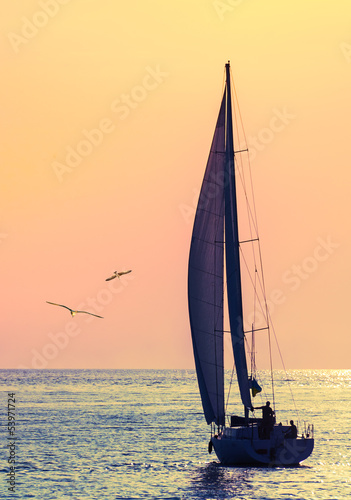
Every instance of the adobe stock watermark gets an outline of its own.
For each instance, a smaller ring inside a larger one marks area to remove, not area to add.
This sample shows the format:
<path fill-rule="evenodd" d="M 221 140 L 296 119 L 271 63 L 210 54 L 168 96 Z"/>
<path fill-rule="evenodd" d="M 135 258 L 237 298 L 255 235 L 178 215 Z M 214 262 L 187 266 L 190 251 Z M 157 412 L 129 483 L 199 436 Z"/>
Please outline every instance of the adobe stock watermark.
<path fill-rule="evenodd" d="M 321 265 L 329 259 L 340 246 L 338 242 L 333 241 L 329 234 L 327 237 L 318 237 L 316 245 L 311 254 L 306 257 L 298 264 L 294 264 L 282 274 L 281 281 L 286 287 L 273 289 L 267 297 L 267 308 L 271 316 L 276 308 L 286 302 L 290 293 L 296 291 L 314 274 L 320 269 Z M 256 311 L 249 314 L 246 319 L 250 326 L 255 319 L 256 327 L 264 327 L 267 321 L 264 314 Z"/>
<path fill-rule="evenodd" d="M 8 235 L 7 233 L 0 233 L 0 244 L 7 239 Z"/>
<path fill-rule="evenodd" d="M 13 32 L 9 32 L 7 36 L 15 53 L 19 53 L 21 46 L 26 45 L 39 33 L 39 31 L 48 25 L 49 21 L 57 15 L 61 9 L 61 6 L 68 4 L 72 0 L 41 0 L 38 2 L 39 8 L 30 18 L 26 17 L 21 17 L 21 23 L 20 34 Z"/>
<path fill-rule="evenodd" d="M 342 53 L 347 63 L 350 63 L 351 61 L 351 44 L 345 42 L 341 42 L 339 46 Z"/>
<path fill-rule="evenodd" d="M 258 133 L 257 136 L 249 136 L 247 140 L 247 144 L 249 151 L 250 162 L 256 158 L 258 152 L 262 151 L 274 140 L 275 136 L 285 130 L 288 125 L 295 119 L 296 119 L 296 115 L 288 111 L 286 107 L 281 110 L 274 108 L 272 109 L 273 115 L 270 119 L 267 127 L 263 127 Z"/>
<path fill-rule="evenodd" d="M 256 136 L 249 136 L 247 139 L 247 146 L 238 146 L 239 151 L 248 148 L 249 158 L 250 161 L 254 161 L 257 155 L 257 153 L 263 151 L 275 139 L 276 135 L 284 131 L 289 124 L 296 118 L 296 115 L 288 111 L 285 106 L 282 110 L 275 108 L 273 108 L 271 117 L 266 127 L 261 128 Z M 192 205 L 184 204 L 179 204 L 179 209 L 186 223 L 190 223 L 193 220 L 196 208 L 197 199 L 199 195 L 199 190 L 193 189 L 193 201 Z M 206 193 L 207 199 L 211 199 L 211 193 Z"/>
<path fill-rule="evenodd" d="M 230 165 L 225 165 L 224 168 L 217 172 L 207 172 L 206 170 L 205 177 L 206 181 L 203 186 L 201 192 L 197 189 L 193 189 L 194 196 L 192 206 L 180 203 L 179 208 L 185 220 L 189 222 L 193 219 L 195 212 L 195 207 L 201 210 L 211 210 L 210 206 L 212 201 L 214 201 L 216 197 L 223 195 L 223 190 L 225 189 L 234 173 L 234 169 L 231 161 Z"/>
<path fill-rule="evenodd" d="M 224 15 L 228 12 L 232 12 L 236 9 L 235 8 L 242 4 L 245 0 L 227 0 L 223 1 L 219 0 L 214 0 L 212 4 L 220 20 L 223 21 L 224 19 Z"/>
<path fill-rule="evenodd" d="M 82 163 L 83 159 L 91 155 L 96 148 L 102 144 L 106 136 L 115 131 L 116 125 L 112 119 L 105 117 L 100 120 L 97 127 L 90 129 L 86 129 L 82 130 L 82 138 L 73 146 L 67 145 L 65 160 L 61 162 L 57 161 L 53 161 L 51 165 L 59 182 L 61 183 L 65 174 L 71 173 L 76 167 Z M 112 112 L 116 114 L 117 118 L 121 121 L 125 120 L 141 103 L 147 99 L 148 95 L 159 87 L 170 74 L 162 70 L 158 64 L 155 68 L 148 66 L 145 69 L 145 73 L 139 84 L 135 85 L 128 93 L 123 93 L 111 103 L 110 108 Z"/>
<path fill-rule="evenodd" d="M 290 293 L 296 291 L 315 273 L 316 273 L 322 264 L 329 259 L 340 246 L 340 244 L 332 240 L 331 235 L 325 238 L 317 237 L 317 244 L 310 255 L 304 258 L 301 263 L 293 265 L 283 273 L 281 279 L 284 285 L 288 285 L 287 289 L 278 288 L 274 289 L 267 295 L 266 302 L 269 317 L 271 317 L 276 309 L 287 301 Z M 235 319 L 236 326 L 233 327 L 231 338 L 225 337 L 226 344 L 244 344 L 244 340 L 241 333 L 245 331 L 245 327 L 250 330 L 254 323 L 255 329 L 266 328 L 267 322 L 266 311 L 259 310 L 251 311 L 245 314 L 244 323 L 242 316 Z M 261 307 L 265 309 L 265 304 L 261 303 Z"/>
<path fill-rule="evenodd" d="M 306 453 L 306 442 L 302 439 L 285 439 L 281 435 L 281 441 L 280 445 L 277 450 L 278 454 L 274 457 L 275 456 L 271 457 L 271 462 L 267 465 L 272 467 L 278 465 L 287 465 L 287 466 L 296 464 L 301 461 L 301 454 Z"/>
<path fill-rule="evenodd" d="M 50 332 L 46 335 L 50 341 L 39 349 L 31 349 L 31 355 L 30 366 L 20 365 L 16 369 L 40 369 L 47 368 L 51 361 L 57 358 L 62 351 L 68 346 L 72 339 L 78 336 L 82 331 L 80 324 L 76 319 L 70 319 L 65 325 L 64 329 L 55 333 Z M 120 280 L 114 280 L 109 282 L 106 287 L 99 290 L 95 297 L 89 297 L 83 302 L 78 305 L 77 309 L 82 310 L 89 307 L 89 311 L 100 315 L 104 309 L 111 303 L 115 296 L 124 291 L 130 281 L 134 279 L 134 275 L 129 275 Z M 90 323 L 93 321 L 105 321 L 92 316 L 88 316 L 83 319 L 84 323 Z"/>

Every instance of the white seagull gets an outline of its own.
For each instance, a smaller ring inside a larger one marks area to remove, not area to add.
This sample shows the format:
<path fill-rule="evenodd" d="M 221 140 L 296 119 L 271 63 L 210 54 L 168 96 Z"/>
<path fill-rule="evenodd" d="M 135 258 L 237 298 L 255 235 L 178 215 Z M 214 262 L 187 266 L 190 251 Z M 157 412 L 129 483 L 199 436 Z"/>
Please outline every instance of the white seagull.
<path fill-rule="evenodd" d="M 103 317 L 86 311 L 74 310 L 73 310 L 68 307 L 64 305 L 58 304 L 52 302 L 46 301 L 49 305 L 50 304 L 58 306 L 65 308 L 69 310 L 73 318 L 77 313 L 83 313 L 91 315 L 99 318 L 103 318 Z"/>
<path fill-rule="evenodd" d="M 115 271 L 113 272 L 115 273 L 104 281 L 109 281 L 116 278 L 116 276 L 119 280 L 120 278 L 120 276 L 127 274 L 133 271 L 131 270 L 127 270 L 129 271 L 125 271 L 117 272 L 119 271 Z"/>

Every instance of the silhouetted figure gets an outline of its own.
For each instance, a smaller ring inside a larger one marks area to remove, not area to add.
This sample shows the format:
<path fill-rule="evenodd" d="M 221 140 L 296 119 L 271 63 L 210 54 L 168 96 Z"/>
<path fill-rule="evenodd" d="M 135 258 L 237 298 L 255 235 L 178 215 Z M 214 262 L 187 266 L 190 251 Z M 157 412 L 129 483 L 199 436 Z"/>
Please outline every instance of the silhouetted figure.
<path fill-rule="evenodd" d="M 296 439 L 297 437 L 297 428 L 293 420 L 290 420 L 290 426 L 288 430 L 286 431 L 285 432 L 285 439 Z"/>
<path fill-rule="evenodd" d="M 267 401 L 265 406 L 257 407 L 256 408 L 252 407 L 252 410 L 256 410 L 261 409 L 262 411 L 262 420 L 260 437 L 263 439 L 269 439 L 271 430 L 272 430 L 274 423 L 274 412 L 270 406 L 270 402 L 268 401 Z"/>

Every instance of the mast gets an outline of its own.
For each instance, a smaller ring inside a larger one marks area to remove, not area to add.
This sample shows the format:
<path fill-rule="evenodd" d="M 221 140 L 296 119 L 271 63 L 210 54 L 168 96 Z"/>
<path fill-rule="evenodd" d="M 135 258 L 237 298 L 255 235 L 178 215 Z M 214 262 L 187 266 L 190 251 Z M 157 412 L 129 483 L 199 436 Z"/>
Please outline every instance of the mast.
<path fill-rule="evenodd" d="M 238 382 L 241 398 L 245 411 L 245 416 L 248 417 L 248 410 L 251 406 L 251 400 L 247 366 L 244 342 L 243 315 L 240 261 L 240 250 L 237 208 L 235 174 L 234 152 L 231 95 L 230 64 L 229 62 L 225 65 L 226 69 L 226 115 L 225 162 L 225 240 L 226 262 L 228 303 L 230 327 L 234 358 Z"/>

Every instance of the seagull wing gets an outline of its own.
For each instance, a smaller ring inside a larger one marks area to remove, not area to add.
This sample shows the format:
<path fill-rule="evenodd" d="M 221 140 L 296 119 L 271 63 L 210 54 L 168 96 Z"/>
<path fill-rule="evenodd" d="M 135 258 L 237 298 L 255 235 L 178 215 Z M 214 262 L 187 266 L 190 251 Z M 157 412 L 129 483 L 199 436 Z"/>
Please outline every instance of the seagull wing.
<path fill-rule="evenodd" d="M 103 318 L 103 317 L 86 311 L 76 311 L 76 313 L 83 313 L 91 315 L 96 317 L 104 319 Z"/>
<path fill-rule="evenodd" d="M 131 272 L 133 271 L 131 270 L 127 270 L 129 271 L 123 271 L 118 273 L 120 276 L 126 274 L 130 273 Z"/>
<path fill-rule="evenodd" d="M 47 301 L 46 302 L 52 305 L 54 305 L 62 307 L 67 309 L 72 312 L 72 311 L 73 310 L 68 307 L 64 305 L 59 304 Z"/>
<path fill-rule="evenodd" d="M 117 275 L 115 274 L 111 276 L 104 281 L 109 281 L 115 278 L 116 278 Z"/>

